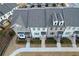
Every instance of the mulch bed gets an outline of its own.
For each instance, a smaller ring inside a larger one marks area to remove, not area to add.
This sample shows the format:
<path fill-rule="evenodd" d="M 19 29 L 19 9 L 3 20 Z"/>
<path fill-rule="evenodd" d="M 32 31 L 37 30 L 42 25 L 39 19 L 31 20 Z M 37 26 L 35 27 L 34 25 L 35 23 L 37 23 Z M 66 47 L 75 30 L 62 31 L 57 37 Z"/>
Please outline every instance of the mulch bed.
<path fill-rule="evenodd" d="M 31 43 L 30 46 L 33 47 L 41 47 L 41 40 L 37 38 L 35 39 L 33 39 L 29 42 Z"/>
<path fill-rule="evenodd" d="M 47 38 L 45 42 L 47 48 L 48 47 L 56 47 L 57 41 L 53 38 Z"/>
<path fill-rule="evenodd" d="M 67 39 L 68 38 L 65 38 L 61 39 L 60 43 L 61 41 L 61 46 L 64 47 L 72 47 L 72 43 L 71 40 Z"/>

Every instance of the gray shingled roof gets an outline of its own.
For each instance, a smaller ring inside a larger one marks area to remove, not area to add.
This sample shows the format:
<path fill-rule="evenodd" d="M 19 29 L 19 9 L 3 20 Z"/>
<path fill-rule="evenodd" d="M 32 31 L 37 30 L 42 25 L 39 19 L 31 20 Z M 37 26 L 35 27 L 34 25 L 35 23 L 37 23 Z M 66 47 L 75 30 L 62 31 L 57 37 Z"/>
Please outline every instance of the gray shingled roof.
<path fill-rule="evenodd" d="M 8 7 L 7 9 L 5 5 L 0 5 L 0 11 L 4 14 L 8 12 L 9 12 L 9 11 Z"/>
<path fill-rule="evenodd" d="M 2 5 L 0 5 L 0 16 L 1 16 L 8 12 L 12 10 L 12 8 L 16 7 L 18 5 L 14 3 L 5 3 Z"/>
<path fill-rule="evenodd" d="M 25 27 L 24 23 L 22 19 L 21 15 L 19 15 L 16 21 L 17 24 L 22 26 Z"/>
<path fill-rule="evenodd" d="M 6 3 L 4 4 L 7 8 L 8 6 L 8 9 L 13 10 L 11 9 L 17 6 L 17 4 L 15 3 Z"/>
<path fill-rule="evenodd" d="M 61 13 L 62 16 L 62 8 L 46 8 L 46 25 L 48 26 L 52 26 L 54 25 L 50 24 L 51 22 L 51 18 L 50 20 L 51 15 L 55 18 L 52 18 L 52 22 L 53 20 L 57 20 L 60 21 L 62 19 L 56 19 L 55 14 L 57 14 Z"/>
<path fill-rule="evenodd" d="M 22 10 L 14 10 L 14 12 L 12 16 L 12 24 L 17 23 L 16 21 L 19 15 L 20 15 L 20 16 L 22 19 L 25 26 L 26 27 L 28 27 L 27 15 L 27 11 L 26 10 L 20 11 Z M 20 18 L 19 21 L 21 20 Z"/>
<path fill-rule="evenodd" d="M 0 16 L 2 16 L 2 12 L 0 12 Z"/>
<path fill-rule="evenodd" d="M 17 16 L 20 14 L 23 20 L 26 27 L 29 27 L 27 26 L 32 27 L 39 27 L 37 26 L 41 27 L 44 26 L 42 27 L 46 26 L 45 23 L 45 19 L 44 14 L 45 16 L 44 11 L 44 9 L 34 9 L 30 10 L 32 9 L 29 9 L 25 10 L 22 11 L 20 10 L 15 10 L 14 13 L 12 23 L 15 23 L 15 20 L 17 20 Z"/>
<path fill-rule="evenodd" d="M 46 26 L 45 23 L 45 19 L 46 21 L 45 16 L 45 10 L 43 9 L 29 9 L 28 20 L 29 18 L 28 22 L 28 26 L 33 27 L 42 27 Z"/>
<path fill-rule="evenodd" d="M 63 20 L 65 21 L 65 25 L 68 26 L 79 26 L 78 22 L 79 24 L 79 8 L 30 8 L 28 9 L 23 9 L 15 10 L 13 14 L 12 24 L 16 23 L 15 22 L 16 19 L 17 21 L 17 17 L 20 15 L 22 16 L 19 17 L 22 17 L 23 22 L 26 28 L 27 27 L 40 27 L 53 26 L 52 24 L 54 19 L 55 20 L 61 21 L 62 20 L 60 16 L 59 18 L 59 15 L 57 20 L 54 14 L 54 13 L 59 14 L 61 14 L 64 19 Z M 19 20 L 20 22 L 20 19 Z"/>
<path fill-rule="evenodd" d="M 64 8 L 63 11 L 64 19 L 66 26 L 79 26 L 79 8 Z"/>
<path fill-rule="evenodd" d="M 79 7 L 79 3 L 68 3 L 69 7 Z"/>

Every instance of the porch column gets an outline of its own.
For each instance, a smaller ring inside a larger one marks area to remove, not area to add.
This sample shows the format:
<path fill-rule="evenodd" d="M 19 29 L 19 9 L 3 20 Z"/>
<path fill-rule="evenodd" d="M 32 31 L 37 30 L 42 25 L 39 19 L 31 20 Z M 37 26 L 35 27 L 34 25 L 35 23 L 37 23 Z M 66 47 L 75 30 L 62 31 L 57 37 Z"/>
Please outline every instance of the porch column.
<path fill-rule="evenodd" d="M 57 40 L 57 47 L 60 48 L 61 47 L 60 38 Z"/>
<path fill-rule="evenodd" d="M 27 39 L 26 48 L 30 48 L 30 38 Z"/>
<path fill-rule="evenodd" d="M 45 42 L 46 38 L 40 38 L 41 42 L 41 47 L 44 48 L 45 48 Z"/>
<path fill-rule="evenodd" d="M 56 39 L 57 39 L 57 47 L 60 48 L 61 46 L 60 39 L 61 41 L 61 35 L 58 35 Z"/>
<path fill-rule="evenodd" d="M 74 34 L 71 40 L 72 40 L 72 46 L 76 48 L 77 47 L 76 42 L 76 34 Z"/>

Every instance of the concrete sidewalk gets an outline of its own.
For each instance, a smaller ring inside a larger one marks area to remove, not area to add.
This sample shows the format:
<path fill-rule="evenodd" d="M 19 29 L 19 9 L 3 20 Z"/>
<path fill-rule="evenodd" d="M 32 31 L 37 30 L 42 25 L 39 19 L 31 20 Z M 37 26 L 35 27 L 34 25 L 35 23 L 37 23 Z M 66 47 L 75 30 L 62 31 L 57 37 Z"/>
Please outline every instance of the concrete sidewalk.
<path fill-rule="evenodd" d="M 67 52 L 65 51 L 70 52 L 79 52 L 79 48 L 68 47 L 62 48 L 58 48 L 54 47 L 52 48 L 21 48 L 12 53 L 10 56 L 16 56 L 16 54 L 23 52 Z"/>

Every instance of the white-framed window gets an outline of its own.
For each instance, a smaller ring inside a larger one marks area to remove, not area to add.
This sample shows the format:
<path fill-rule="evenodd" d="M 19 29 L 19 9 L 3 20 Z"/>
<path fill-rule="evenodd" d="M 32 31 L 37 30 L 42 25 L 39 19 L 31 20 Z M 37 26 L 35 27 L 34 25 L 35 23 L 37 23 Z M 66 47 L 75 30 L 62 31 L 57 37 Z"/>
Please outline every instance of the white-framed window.
<path fill-rule="evenodd" d="M 70 30 L 71 28 L 72 27 L 67 27 L 67 30 Z"/>
<path fill-rule="evenodd" d="M 16 8 L 13 8 L 14 11 Z"/>
<path fill-rule="evenodd" d="M 4 17 L 5 18 L 6 18 L 5 14 Z"/>
<path fill-rule="evenodd" d="M 53 21 L 53 25 L 58 25 L 58 21 Z"/>
<path fill-rule="evenodd" d="M 72 30 L 75 30 L 77 28 L 73 27 L 72 26 Z"/>
<path fill-rule="evenodd" d="M 64 25 L 64 21 L 59 21 L 59 26 L 63 26 Z"/>
<path fill-rule="evenodd" d="M 51 26 L 50 30 L 54 29 L 52 28 Z"/>
<path fill-rule="evenodd" d="M 2 21 L 1 17 L 0 19 L 0 23 Z"/>
<path fill-rule="evenodd" d="M 45 28 L 42 29 L 45 30 Z"/>
<path fill-rule="evenodd" d="M 35 30 L 35 28 L 32 29 Z"/>
<path fill-rule="evenodd" d="M 35 32 L 35 33 L 33 34 L 38 35 L 40 34 Z"/>
<path fill-rule="evenodd" d="M 61 26 L 60 30 L 64 29 L 62 28 Z"/>
<path fill-rule="evenodd" d="M 3 17 L 0 18 L 1 20 L 2 18 Z"/>
<path fill-rule="evenodd" d="M 6 19 L 6 16 L 4 14 L 3 19 Z"/>
<path fill-rule="evenodd" d="M 4 15 L 0 18 L 4 20 L 5 19 L 6 19 L 5 15 Z"/>
<path fill-rule="evenodd" d="M 53 35 L 54 33 L 55 32 L 51 32 L 50 35 Z"/>
<path fill-rule="evenodd" d="M 79 30 L 79 27 L 76 29 Z"/>
<path fill-rule="evenodd" d="M 41 35 L 46 35 L 46 32 L 41 32 Z"/>
<path fill-rule="evenodd" d="M 11 14 L 9 15 L 12 15 L 12 11 L 8 12 Z"/>
<path fill-rule="evenodd" d="M 40 30 L 40 28 L 37 29 Z"/>
<path fill-rule="evenodd" d="M 68 35 L 72 32 L 66 32 L 65 35 Z"/>

